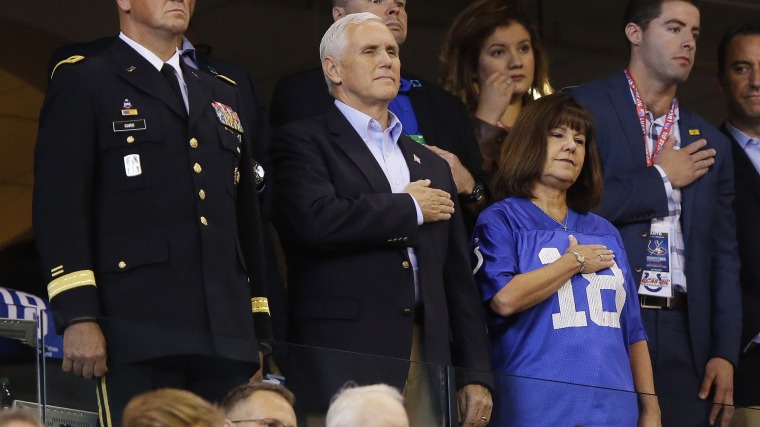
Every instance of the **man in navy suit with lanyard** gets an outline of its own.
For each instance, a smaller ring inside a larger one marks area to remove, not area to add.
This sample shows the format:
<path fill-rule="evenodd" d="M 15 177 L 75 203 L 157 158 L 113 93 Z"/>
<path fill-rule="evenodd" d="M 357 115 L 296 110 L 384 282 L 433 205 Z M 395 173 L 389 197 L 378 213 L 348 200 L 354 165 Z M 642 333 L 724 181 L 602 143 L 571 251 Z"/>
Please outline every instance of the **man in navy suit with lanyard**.
<path fill-rule="evenodd" d="M 732 202 L 734 190 L 731 149 L 726 137 L 703 119 L 678 103 L 676 89 L 688 76 L 694 62 L 697 39 L 700 31 L 700 13 L 695 0 L 631 0 L 626 8 L 625 31 L 631 54 L 628 68 L 608 78 L 567 90 L 593 111 L 597 126 L 596 135 L 605 178 L 602 202 L 598 212 L 619 228 L 639 289 L 644 324 L 647 331 L 657 393 L 660 397 L 664 426 L 697 426 L 720 420 L 720 426 L 728 426 L 733 410 L 733 394 L 733 370 L 737 363 L 741 322 L 739 267 Z M 696 398 L 712 400 L 716 405 L 699 404 Z"/>

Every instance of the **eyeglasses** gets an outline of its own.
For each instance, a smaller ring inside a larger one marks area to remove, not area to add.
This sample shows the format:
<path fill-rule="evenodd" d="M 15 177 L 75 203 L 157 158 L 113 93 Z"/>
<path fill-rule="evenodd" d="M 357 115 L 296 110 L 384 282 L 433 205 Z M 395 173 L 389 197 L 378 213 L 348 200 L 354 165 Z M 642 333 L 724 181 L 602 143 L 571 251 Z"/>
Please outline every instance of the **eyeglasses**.
<path fill-rule="evenodd" d="M 287 425 L 280 421 L 275 419 L 271 419 L 267 418 L 268 419 L 257 419 L 235 420 L 228 421 L 234 424 L 245 423 L 253 423 L 256 425 L 266 427 L 296 427 L 291 425 Z"/>

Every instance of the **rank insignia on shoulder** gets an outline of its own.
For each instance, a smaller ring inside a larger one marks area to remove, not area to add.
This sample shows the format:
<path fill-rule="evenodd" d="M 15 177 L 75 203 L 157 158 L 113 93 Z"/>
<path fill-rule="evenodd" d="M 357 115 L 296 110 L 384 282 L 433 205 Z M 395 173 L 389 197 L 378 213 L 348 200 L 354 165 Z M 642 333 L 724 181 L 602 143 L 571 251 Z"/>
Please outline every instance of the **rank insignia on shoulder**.
<path fill-rule="evenodd" d="M 219 102 L 212 102 L 212 107 L 214 108 L 216 116 L 219 122 L 224 125 L 228 127 L 236 130 L 241 133 L 244 133 L 238 114 L 230 107 L 226 105 Z"/>
<path fill-rule="evenodd" d="M 58 67 L 64 64 L 74 64 L 79 62 L 85 59 L 85 57 L 81 55 L 73 55 L 66 59 L 60 61 L 56 64 L 51 73 L 50 78 L 51 79 L 52 79 Z"/>
<path fill-rule="evenodd" d="M 689 129 L 689 135 L 694 136 L 699 136 L 700 134 L 700 130 L 698 129 Z"/>
<path fill-rule="evenodd" d="M 215 77 L 233 86 L 237 86 L 237 83 L 233 80 L 221 74 L 215 73 Z"/>

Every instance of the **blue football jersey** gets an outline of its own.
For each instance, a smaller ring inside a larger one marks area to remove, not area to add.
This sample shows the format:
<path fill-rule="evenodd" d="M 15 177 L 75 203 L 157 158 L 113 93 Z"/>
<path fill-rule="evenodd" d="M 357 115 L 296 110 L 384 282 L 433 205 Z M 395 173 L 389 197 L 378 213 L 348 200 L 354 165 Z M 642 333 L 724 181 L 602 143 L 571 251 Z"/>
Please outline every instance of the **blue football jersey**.
<path fill-rule="evenodd" d="M 567 230 L 528 200 L 514 197 L 495 203 L 480 215 L 473 234 L 473 258 L 476 280 L 487 308 L 493 368 L 497 374 L 497 407 L 494 411 L 494 425 L 505 426 L 575 425 L 594 426 L 636 426 L 638 411 L 629 358 L 629 345 L 647 338 L 641 320 L 638 297 L 619 233 L 609 222 L 591 213 L 568 212 Z M 602 244 L 614 251 L 616 263 L 612 268 L 589 274 L 576 274 L 551 297 L 524 311 L 505 318 L 490 310 L 489 302 L 515 275 L 535 270 L 556 260 L 564 254 L 569 245 L 569 235 L 575 236 L 579 244 Z"/>

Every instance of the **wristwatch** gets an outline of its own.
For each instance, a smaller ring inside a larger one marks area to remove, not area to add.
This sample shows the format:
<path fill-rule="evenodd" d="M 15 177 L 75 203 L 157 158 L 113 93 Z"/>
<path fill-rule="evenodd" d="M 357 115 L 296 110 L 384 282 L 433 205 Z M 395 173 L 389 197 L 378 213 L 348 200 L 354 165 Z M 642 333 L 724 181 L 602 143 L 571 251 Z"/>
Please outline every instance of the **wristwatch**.
<path fill-rule="evenodd" d="M 576 258 L 576 259 L 580 264 L 579 274 L 580 273 L 582 273 L 585 268 L 586 262 L 585 257 L 579 253 L 573 250 L 568 250 L 567 253 L 573 254 Z"/>
<path fill-rule="evenodd" d="M 476 179 L 476 183 L 471 194 L 465 198 L 465 201 L 472 203 L 480 201 L 484 197 L 485 193 L 485 189 L 483 183 Z"/>

